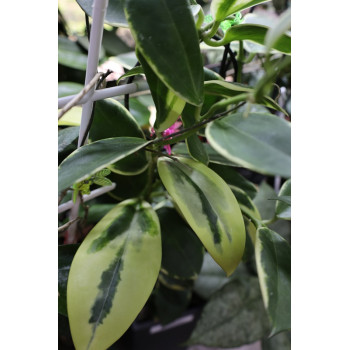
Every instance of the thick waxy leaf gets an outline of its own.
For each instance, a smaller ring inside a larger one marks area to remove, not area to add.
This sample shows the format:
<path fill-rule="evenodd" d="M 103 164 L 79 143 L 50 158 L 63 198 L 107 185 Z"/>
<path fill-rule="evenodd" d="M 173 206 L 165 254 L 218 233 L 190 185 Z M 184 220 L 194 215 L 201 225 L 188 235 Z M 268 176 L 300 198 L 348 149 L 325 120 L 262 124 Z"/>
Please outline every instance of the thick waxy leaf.
<path fill-rule="evenodd" d="M 290 124 L 287 122 L 271 114 L 251 113 L 246 117 L 241 113 L 237 113 L 220 120 L 215 121 L 206 128 L 206 136 L 212 147 L 223 156 L 230 160 L 247 168 L 264 174 L 279 175 L 286 177 L 290 177 L 290 164 L 291 160 L 290 149 Z"/>
<path fill-rule="evenodd" d="M 83 52 L 81 48 L 74 42 L 64 37 L 58 36 L 58 63 L 68 67 L 77 69 L 82 70 L 86 70 L 87 58 L 87 54 Z"/>
<path fill-rule="evenodd" d="M 67 292 L 68 314 L 72 336 L 76 349 L 84 349 L 95 350 L 106 349 L 116 341 L 124 333 L 134 320 L 146 302 L 154 286 L 159 272 L 161 260 L 161 238 L 158 218 L 149 204 L 135 200 L 129 200 L 119 204 L 113 209 L 95 226 L 82 243 L 74 258 L 69 275 Z"/>
<path fill-rule="evenodd" d="M 80 106 L 76 106 L 72 108 L 68 111 L 68 112 L 64 114 L 62 118 L 58 120 L 58 126 L 79 126 L 81 121 L 82 109 L 82 107 Z"/>
<path fill-rule="evenodd" d="M 149 125 L 150 111 L 144 103 L 138 98 L 130 98 L 129 102 L 130 112 L 141 127 L 148 127 Z"/>
<path fill-rule="evenodd" d="M 102 140 L 80 147 L 63 161 L 59 167 L 58 172 L 58 191 L 60 192 L 66 188 L 89 177 L 89 176 L 115 162 L 122 159 L 146 146 L 149 143 L 139 138 L 121 137 Z"/>
<path fill-rule="evenodd" d="M 272 325 L 271 336 L 284 330 L 290 330 L 291 306 L 291 254 L 289 244 L 279 235 L 266 227 L 261 227 L 257 231 L 255 246 L 255 254 L 259 281 L 265 307 L 267 309 Z"/>
<path fill-rule="evenodd" d="M 265 41 L 265 37 L 269 29 L 268 27 L 262 25 L 252 24 L 239 24 L 241 25 L 234 26 L 228 29 L 224 37 L 220 43 L 220 45 L 224 45 L 237 40 L 248 40 L 259 44 L 264 45 Z M 276 41 L 272 43 L 272 48 L 283 53 L 287 54 L 291 54 L 291 37 L 283 33 Z"/>
<path fill-rule="evenodd" d="M 240 189 L 235 187 L 231 187 L 231 189 L 237 200 L 239 204 L 241 210 L 243 214 L 244 214 L 250 218 L 253 218 L 257 220 L 261 220 L 261 217 L 259 212 L 253 201 L 251 199 L 244 191 Z"/>
<path fill-rule="evenodd" d="M 67 286 L 68 276 L 72 261 L 75 254 L 80 245 L 78 244 L 72 244 L 68 245 L 60 245 L 58 248 L 58 312 L 63 315 L 67 316 Z"/>
<path fill-rule="evenodd" d="M 186 103 L 183 99 L 174 94 L 174 92 L 168 89 L 164 84 L 157 76 L 144 58 L 140 52 L 138 52 L 138 58 L 141 63 L 147 79 L 155 105 L 157 113 L 154 128 L 159 132 L 163 131 L 173 125 L 180 115 Z"/>
<path fill-rule="evenodd" d="M 270 0 L 212 0 L 210 10 L 213 16 L 216 21 L 222 21 L 228 16 L 237 12 L 256 5 L 262 3 L 269 1 Z"/>
<path fill-rule="evenodd" d="M 290 202 L 288 204 L 288 198 L 290 201 L 291 192 L 291 181 L 289 178 L 283 185 L 280 190 L 279 195 L 280 201 L 279 199 L 276 203 L 276 216 L 281 219 L 290 220 L 291 218 L 291 207 Z"/>
<path fill-rule="evenodd" d="M 190 136 L 186 139 L 186 143 L 188 151 L 192 158 L 201 162 L 206 165 L 208 164 L 209 160 L 208 155 L 205 148 L 203 143 L 200 140 L 196 134 Z M 182 119 L 185 128 L 189 128 L 198 122 L 196 119 L 196 107 L 191 105 L 187 104 L 182 113 L 181 119 Z"/>
<path fill-rule="evenodd" d="M 193 231 L 191 230 L 175 210 L 170 208 L 160 208 L 157 212 L 160 221 L 162 238 L 162 269 L 166 271 L 169 274 L 181 278 L 195 278 L 198 274 L 202 266 L 204 250 L 200 241 Z"/>
<path fill-rule="evenodd" d="M 96 141 L 102 139 L 125 136 L 132 137 L 144 138 L 144 135 L 140 127 L 137 122 L 128 110 L 120 103 L 112 99 L 108 99 L 104 100 L 98 101 L 95 104 L 94 118 L 91 127 L 89 136 L 92 141 Z M 147 168 L 148 164 L 145 151 L 139 151 L 110 166 L 110 169 L 114 172 L 126 175 L 133 175 L 141 173 Z"/>
<path fill-rule="evenodd" d="M 121 27 L 126 27 L 129 25 L 128 24 L 125 17 L 123 9 L 122 0 L 109 0 L 107 10 L 105 17 L 105 22 L 114 26 Z M 85 13 L 92 17 L 93 10 L 92 8 L 94 0 L 77 0 L 78 3 Z"/>
<path fill-rule="evenodd" d="M 79 132 L 79 127 L 70 127 L 63 129 L 58 132 L 58 153 L 62 152 L 63 151 L 74 141 L 78 138 Z"/>
<path fill-rule="evenodd" d="M 240 278 L 235 279 L 225 285 L 211 297 L 209 301 L 206 305 L 188 343 L 191 344 L 199 344 L 211 347 L 230 348 L 237 347 L 257 341 L 267 335 L 269 325 L 259 288 L 258 278 L 246 274 Z"/>
<path fill-rule="evenodd" d="M 223 269 L 228 275 L 232 274 L 235 269 L 241 260 L 244 251 L 245 239 L 245 228 L 241 212 L 238 204 L 234 196 L 227 185 L 217 174 L 201 163 L 188 158 L 180 158 L 176 161 L 164 157 L 158 159 L 158 170 L 161 180 L 180 210 L 186 220 L 202 242 L 205 247 L 214 259 Z"/>
<path fill-rule="evenodd" d="M 190 103 L 198 106 L 202 104 L 203 100 L 203 69 L 202 58 L 200 53 L 198 36 L 193 17 L 186 0 L 164 0 L 160 1 L 156 0 L 124 0 L 124 5 L 125 13 L 138 48 L 155 73 L 169 89 L 173 90 L 178 96 Z"/>
<path fill-rule="evenodd" d="M 219 165 L 221 164 L 210 163 L 209 167 L 217 173 L 231 188 L 234 187 L 243 190 L 249 197 L 253 199 L 257 193 L 257 187 L 251 182 L 241 175 L 239 173 L 234 167 Z"/>

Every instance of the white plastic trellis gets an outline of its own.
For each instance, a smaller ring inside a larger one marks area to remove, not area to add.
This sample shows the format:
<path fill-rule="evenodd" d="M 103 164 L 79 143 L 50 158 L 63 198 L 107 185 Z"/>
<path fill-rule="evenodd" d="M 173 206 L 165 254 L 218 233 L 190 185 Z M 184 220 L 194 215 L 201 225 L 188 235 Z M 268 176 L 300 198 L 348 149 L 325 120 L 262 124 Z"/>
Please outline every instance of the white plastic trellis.
<path fill-rule="evenodd" d="M 85 87 L 92 80 L 97 72 L 103 33 L 103 28 L 104 20 L 108 4 L 108 0 L 94 0 L 93 5 L 92 21 L 88 54 L 85 82 Z M 111 97 L 115 97 L 121 95 L 134 93 L 139 90 L 136 83 L 98 90 L 96 90 L 96 85 L 82 98 L 78 104 L 82 104 L 82 114 L 78 142 L 78 147 L 82 147 L 82 140 L 90 120 L 93 103 L 95 101 Z M 80 204 L 80 198 L 77 198 L 75 205 L 72 201 L 63 204 L 58 207 L 58 212 L 61 213 L 67 210 L 71 209 L 69 220 L 75 220 L 78 216 L 78 211 Z M 85 202 L 111 190 L 111 186 L 103 187 L 91 192 L 91 194 L 87 196 L 83 196 L 83 201 Z M 63 97 L 58 99 L 58 109 L 62 108 L 77 95 Z M 68 236 L 75 232 L 77 223 L 73 223 L 68 230 Z M 116 186 L 113 183 L 113 188 Z"/>

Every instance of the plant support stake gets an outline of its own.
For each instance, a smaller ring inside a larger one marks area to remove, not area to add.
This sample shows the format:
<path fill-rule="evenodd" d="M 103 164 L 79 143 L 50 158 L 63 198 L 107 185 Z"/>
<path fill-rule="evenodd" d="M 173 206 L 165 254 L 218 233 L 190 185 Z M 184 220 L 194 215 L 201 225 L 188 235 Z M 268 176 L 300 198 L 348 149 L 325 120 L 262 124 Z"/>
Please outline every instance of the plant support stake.
<path fill-rule="evenodd" d="M 103 24 L 108 4 L 108 0 L 94 0 L 93 4 L 92 23 L 89 48 L 88 52 L 87 67 L 85 81 L 86 86 L 93 78 L 97 72 L 98 65 L 101 46 L 103 33 Z M 89 99 L 84 105 L 83 103 L 81 122 L 78 141 L 78 147 L 82 147 L 82 141 L 84 137 L 87 126 L 88 127 L 91 115 L 93 103 L 91 98 L 96 88 L 90 90 L 90 91 L 87 95 Z M 68 228 L 68 233 L 66 243 L 74 243 L 77 227 L 77 221 Z M 77 200 L 70 212 L 69 221 L 74 220 L 78 215 L 78 211 L 80 204 L 80 200 Z"/>

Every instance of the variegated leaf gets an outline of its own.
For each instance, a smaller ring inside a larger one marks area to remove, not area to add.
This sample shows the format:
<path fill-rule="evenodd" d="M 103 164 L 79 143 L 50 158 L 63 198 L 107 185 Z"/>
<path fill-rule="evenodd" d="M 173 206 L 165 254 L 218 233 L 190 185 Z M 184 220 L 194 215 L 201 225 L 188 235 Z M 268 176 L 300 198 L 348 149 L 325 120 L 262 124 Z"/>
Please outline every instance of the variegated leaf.
<path fill-rule="evenodd" d="M 199 46 L 199 40 L 194 20 L 190 9 L 187 0 L 165 0 L 161 1 L 155 0 L 124 0 L 124 8 L 125 14 L 138 49 L 159 79 L 171 90 L 177 95 L 189 103 L 199 106 L 203 103 L 203 69 L 202 58 Z"/>
<path fill-rule="evenodd" d="M 139 138 L 129 137 L 118 137 L 97 141 L 81 147 L 68 156 L 60 165 L 58 169 L 58 191 L 60 192 L 77 182 L 82 181 L 105 167 L 122 159 L 146 146 L 149 142 Z"/>
<path fill-rule="evenodd" d="M 179 158 L 175 161 L 171 159 L 162 157 L 158 159 L 158 170 L 161 180 L 180 210 L 182 214 L 214 259 L 223 269 L 228 275 L 232 274 L 235 269 L 241 260 L 244 251 L 245 241 L 245 228 L 241 212 L 236 199 L 226 183 L 213 171 L 200 162 L 185 158 Z"/>
<path fill-rule="evenodd" d="M 178 119 L 184 108 L 186 103 L 183 99 L 174 94 L 174 92 L 167 88 L 163 82 L 159 79 L 150 66 L 138 50 L 137 55 L 141 63 L 143 68 L 151 91 L 152 97 L 154 101 L 156 109 L 156 118 L 155 122 L 154 127 L 158 132 L 161 132 L 173 125 L 177 119 Z"/>
<path fill-rule="evenodd" d="M 114 208 L 95 226 L 82 243 L 73 260 L 68 278 L 67 297 L 68 314 L 71 331 L 76 350 L 97 350 L 106 349 L 114 343 L 129 327 L 143 307 L 152 291 L 158 276 L 161 262 L 161 240 L 159 222 L 156 214 L 148 203 L 135 200 L 128 200 L 119 204 Z"/>
<path fill-rule="evenodd" d="M 285 330 L 290 329 L 291 325 L 291 252 L 289 243 L 275 232 L 265 227 L 261 227 L 256 231 L 255 254 L 259 281 L 265 307 L 267 309 L 272 325 L 271 336 Z"/>
<path fill-rule="evenodd" d="M 213 16 L 216 21 L 222 21 L 228 16 L 237 12 L 256 5 L 262 3 L 269 1 L 270 0 L 212 0 L 210 9 Z"/>

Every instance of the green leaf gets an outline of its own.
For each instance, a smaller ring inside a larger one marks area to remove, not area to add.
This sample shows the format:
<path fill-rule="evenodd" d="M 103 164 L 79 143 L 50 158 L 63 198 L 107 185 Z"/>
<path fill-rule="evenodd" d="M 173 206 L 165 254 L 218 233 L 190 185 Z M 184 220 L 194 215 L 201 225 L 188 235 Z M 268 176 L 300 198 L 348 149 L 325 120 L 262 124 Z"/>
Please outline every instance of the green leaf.
<path fill-rule="evenodd" d="M 80 70 L 86 70 L 87 60 L 87 54 L 83 52 L 81 48 L 74 42 L 62 36 L 58 36 L 58 63 L 68 67 Z"/>
<path fill-rule="evenodd" d="M 68 245 L 60 245 L 58 248 L 58 312 L 63 315 L 67 316 L 67 286 L 68 276 L 73 258 L 76 252 L 80 245 L 81 244 L 72 244 Z"/>
<path fill-rule="evenodd" d="M 94 183 L 100 186 L 108 186 L 112 185 L 112 181 L 104 177 L 96 177 L 93 179 L 93 183 Z"/>
<path fill-rule="evenodd" d="M 266 336 L 267 332 L 269 328 L 269 324 L 261 297 L 258 281 L 256 277 L 245 274 L 245 276 L 232 280 L 224 286 L 212 296 L 205 306 L 193 332 L 187 344 L 199 344 L 210 347 L 230 348 L 237 347 L 257 341 Z"/>
<path fill-rule="evenodd" d="M 84 180 L 98 171 L 115 162 L 122 159 L 146 146 L 149 142 L 139 138 L 123 137 L 113 138 L 98 141 L 81 147 L 68 156 L 61 164 L 58 169 L 58 191 L 60 192 L 77 182 Z"/>
<path fill-rule="evenodd" d="M 154 127 L 158 132 L 162 132 L 174 124 L 181 114 L 186 103 L 183 99 L 180 98 L 167 88 L 163 83 L 157 76 L 139 51 L 137 53 L 139 60 L 143 67 L 156 109 L 157 112 Z"/>
<path fill-rule="evenodd" d="M 60 118 L 58 122 L 58 126 L 79 126 L 81 121 L 82 109 L 82 107 L 80 106 L 76 106 L 72 108 L 69 111 L 64 114 L 62 118 Z"/>
<path fill-rule="evenodd" d="M 229 28 L 225 34 L 224 38 L 214 45 L 225 45 L 233 41 L 239 41 L 246 40 L 263 45 L 264 45 L 267 32 L 268 32 L 270 28 L 262 25 L 245 23 Z M 272 48 L 282 53 L 290 55 L 291 53 L 291 36 L 284 34 L 282 34 L 277 41 L 272 43 Z"/>
<path fill-rule="evenodd" d="M 217 263 L 219 264 L 228 275 L 232 274 L 235 269 L 241 260 L 244 251 L 245 239 L 245 229 L 241 211 L 235 198 L 228 186 L 217 174 L 201 163 L 187 158 L 180 158 L 176 161 L 163 157 L 158 159 L 158 170 L 161 180 L 188 223 Z"/>
<path fill-rule="evenodd" d="M 72 82 L 59 82 L 58 85 L 58 98 L 68 96 L 77 94 L 81 92 L 81 91 L 84 87 L 84 85 L 78 83 Z"/>
<path fill-rule="evenodd" d="M 79 135 L 79 127 L 69 127 L 58 131 L 58 153 L 61 153 L 77 139 Z"/>
<path fill-rule="evenodd" d="M 217 120 L 210 124 L 206 129 L 206 136 L 212 147 L 220 154 L 233 162 L 247 168 L 263 174 L 274 175 L 279 175 L 285 177 L 290 177 L 290 164 L 291 160 L 290 149 L 290 123 L 271 114 L 251 113 L 246 117 L 241 113 L 236 113 L 228 116 L 221 120 Z"/>
<path fill-rule="evenodd" d="M 107 23 L 114 26 L 121 27 L 127 27 L 128 25 L 123 11 L 123 7 L 122 0 L 109 0 L 107 10 L 105 17 L 105 23 Z M 92 17 L 93 10 L 93 0 L 76 0 L 82 9 L 85 13 Z"/>
<path fill-rule="evenodd" d="M 150 111 L 145 104 L 141 102 L 139 98 L 130 98 L 129 102 L 130 112 L 138 123 L 140 127 L 148 127 L 149 125 Z"/>
<path fill-rule="evenodd" d="M 269 1 L 270 0 L 212 0 L 210 10 L 216 21 L 222 21 L 228 16 L 235 13 L 256 5 L 262 3 Z"/>
<path fill-rule="evenodd" d="M 188 153 L 190 154 L 192 158 L 201 162 L 206 165 L 208 164 L 209 160 L 208 155 L 205 148 L 203 144 L 198 137 L 197 133 L 190 136 L 185 141 L 188 149 Z M 189 128 L 198 122 L 196 119 L 196 112 L 197 108 L 192 105 L 187 104 L 183 110 L 181 118 L 183 122 L 185 128 Z"/>
<path fill-rule="evenodd" d="M 120 77 L 119 78 L 116 83 L 118 85 L 120 81 L 120 80 L 124 79 L 128 77 L 134 76 L 142 74 L 144 74 L 143 67 L 139 66 L 135 67 L 134 67 Z"/>
<path fill-rule="evenodd" d="M 224 285 L 232 279 L 236 275 L 242 264 L 240 264 L 234 274 L 228 277 L 227 277 L 225 273 L 207 252 L 206 254 L 205 252 L 202 268 L 197 278 L 194 283 L 194 291 L 201 297 L 206 300 L 209 299 L 212 294 L 220 289 Z"/>
<path fill-rule="evenodd" d="M 91 127 L 89 136 L 92 141 L 115 137 L 123 137 L 121 136 L 144 138 L 143 132 L 137 122 L 128 110 L 120 103 L 112 99 L 96 101 L 93 121 Z M 145 151 L 140 151 L 110 166 L 111 171 L 127 175 L 134 175 L 142 172 L 147 168 L 148 163 Z"/>
<path fill-rule="evenodd" d="M 231 189 L 237 200 L 239 204 L 241 210 L 243 214 L 244 214 L 250 218 L 254 218 L 256 220 L 261 220 L 261 217 L 259 212 L 253 201 L 251 199 L 244 191 L 236 187 L 231 187 Z"/>
<path fill-rule="evenodd" d="M 289 332 L 282 332 L 270 338 L 262 340 L 262 350 L 291 350 L 291 333 Z"/>
<path fill-rule="evenodd" d="M 165 270 L 170 276 L 187 279 L 196 278 L 201 268 L 203 260 L 203 255 L 204 251 L 201 242 L 195 234 L 187 225 L 174 209 L 166 208 L 160 208 L 157 212 L 160 221 L 162 238 L 162 270 Z"/>
<path fill-rule="evenodd" d="M 191 289 L 179 290 L 174 290 L 167 287 L 160 283 L 155 290 L 155 294 L 154 301 L 156 308 L 157 315 L 159 319 L 162 324 L 166 324 L 171 322 L 180 317 L 187 307 L 190 302 L 192 293 Z"/>
<path fill-rule="evenodd" d="M 203 68 L 202 59 L 199 47 L 199 41 L 193 17 L 186 0 L 179 0 L 175 1 L 169 0 L 125 0 L 124 5 L 125 13 L 135 40 L 137 48 L 155 73 L 164 84 L 176 94 L 187 102 L 199 106 L 203 103 Z"/>
<path fill-rule="evenodd" d="M 291 193 L 291 181 L 289 178 L 282 186 L 279 193 L 279 197 L 281 200 L 276 201 L 276 209 L 275 211 L 278 218 L 286 220 L 290 220 L 291 218 L 291 208 L 290 201 L 289 202 L 285 199 L 290 199 Z"/>
<path fill-rule="evenodd" d="M 279 235 L 266 227 L 261 227 L 257 230 L 255 246 L 255 254 L 259 281 L 265 307 L 267 309 L 272 325 L 272 330 L 270 336 L 278 333 L 282 331 L 290 329 L 291 307 L 291 256 L 290 245 Z"/>
<path fill-rule="evenodd" d="M 253 199 L 257 193 L 257 187 L 251 182 L 241 175 L 234 167 L 221 165 L 219 164 L 212 163 L 208 166 L 219 175 L 231 188 L 234 187 L 238 188 L 244 191 L 249 197 Z"/>
<path fill-rule="evenodd" d="M 158 217 L 148 203 L 135 200 L 128 200 L 119 204 L 113 209 L 95 226 L 82 243 L 73 260 L 68 280 L 67 295 L 69 321 L 74 344 L 77 349 L 84 349 L 95 350 L 106 349 L 122 336 L 134 320 L 148 299 L 156 282 L 160 267 L 161 259 L 161 238 Z"/>
<path fill-rule="evenodd" d="M 236 164 L 230 161 L 215 151 L 208 143 L 204 143 L 203 145 L 209 158 L 209 162 L 212 163 L 226 165 L 231 166 L 235 166 Z M 172 153 L 180 155 L 186 157 L 190 157 L 187 147 L 185 143 L 177 143 L 172 149 Z"/>
<path fill-rule="evenodd" d="M 260 213 L 263 220 L 270 220 L 274 218 L 275 214 L 275 202 L 271 199 L 275 197 L 276 195 L 275 190 L 264 181 L 259 185 L 259 189 L 257 194 L 255 198 L 254 199 L 254 203 L 257 207 Z"/>

